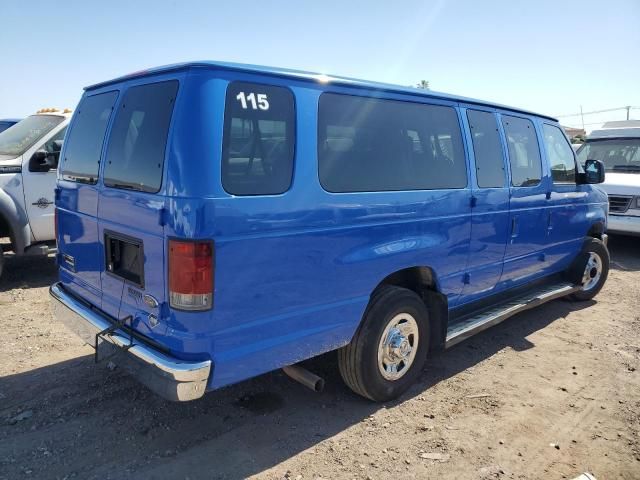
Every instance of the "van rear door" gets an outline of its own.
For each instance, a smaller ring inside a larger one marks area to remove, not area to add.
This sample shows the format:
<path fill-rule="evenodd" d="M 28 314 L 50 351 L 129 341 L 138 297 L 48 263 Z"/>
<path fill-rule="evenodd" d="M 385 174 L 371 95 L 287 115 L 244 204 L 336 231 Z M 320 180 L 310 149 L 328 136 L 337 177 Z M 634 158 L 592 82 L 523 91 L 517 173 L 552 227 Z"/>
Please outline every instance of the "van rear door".
<path fill-rule="evenodd" d="M 104 248 L 102 280 L 102 310 L 121 320 L 131 316 L 127 323 L 140 333 L 153 338 L 162 333 L 162 328 L 157 326 L 165 301 L 165 245 L 163 216 L 165 200 L 162 184 L 165 153 L 171 118 L 178 89 L 178 80 L 172 79 L 153 83 L 135 84 L 126 89 L 117 108 L 107 145 L 103 178 L 104 187 L 100 194 L 98 212 L 98 237 Z"/>
<path fill-rule="evenodd" d="M 98 237 L 97 213 L 99 192 L 98 187 L 98 176 L 105 135 L 119 92 L 114 90 L 85 94 L 74 114 L 67 137 L 61 153 L 60 170 L 56 196 L 57 222 L 58 262 L 60 269 L 60 281 L 69 289 L 98 307 L 101 305 L 102 293 L 101 294 L 102 247 Z"/>

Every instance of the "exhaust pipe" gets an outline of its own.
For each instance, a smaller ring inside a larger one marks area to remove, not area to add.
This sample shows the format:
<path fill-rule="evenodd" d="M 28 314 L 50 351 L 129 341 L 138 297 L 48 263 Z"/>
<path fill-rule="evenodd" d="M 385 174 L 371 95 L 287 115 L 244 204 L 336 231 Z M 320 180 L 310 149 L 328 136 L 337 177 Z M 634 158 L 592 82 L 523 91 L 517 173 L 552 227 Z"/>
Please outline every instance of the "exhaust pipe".
<path fill-rule="evenodd" d="M 290 365 L 282 368 L 285 374 L 310 389 L 316 392 L 323 392 L 325 380 L 304 368 L 297 365 Z"/>

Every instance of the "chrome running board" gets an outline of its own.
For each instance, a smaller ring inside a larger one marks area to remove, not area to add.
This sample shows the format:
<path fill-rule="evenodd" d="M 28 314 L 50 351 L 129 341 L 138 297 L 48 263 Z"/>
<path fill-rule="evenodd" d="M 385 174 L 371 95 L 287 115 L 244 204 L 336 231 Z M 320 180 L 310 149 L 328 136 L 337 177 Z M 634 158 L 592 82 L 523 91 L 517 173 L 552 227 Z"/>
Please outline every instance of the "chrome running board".
<path fill-rule="evenodd" d="M 516 314 L 558 298 L 566 296 L 579 290 L 582 287 L 566 282 L 562 282 L 540 288 L 531 292 L 526 293 L 512 300 L 476 314 L 469 318 L 453 325 L 448 328 L 445 346 L 445 349 L 457 344 L 476 334 L 497 324 Z"/>

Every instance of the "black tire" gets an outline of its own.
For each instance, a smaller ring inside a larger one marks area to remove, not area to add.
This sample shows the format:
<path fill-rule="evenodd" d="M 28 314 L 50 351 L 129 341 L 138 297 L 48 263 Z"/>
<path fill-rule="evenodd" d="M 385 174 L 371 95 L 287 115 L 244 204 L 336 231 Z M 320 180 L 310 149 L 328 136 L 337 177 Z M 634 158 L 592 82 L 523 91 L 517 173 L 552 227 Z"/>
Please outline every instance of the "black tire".
<path fill-rule="evenodd" d="M 601 269 L 597 269 L 600 275 L 597 281 L 587 288 L 583 287 L 583 289 L 571 295 L 569 299 L 575 301 L 587 301 L 592 299 L 599 293 L 607 279 L 609 271 L 610 256 L 607 248 L 601 240 L 594 238 L 590 238 L 584 244 L 577 271 L 579 276 L 578 282 L 582 284 L 583 278 L 583 273 L 586 274 L 587 261 L 595 254 L 601 263 Z M 592 276 L 598 273 L 592 267 L 588 276 Z M 589 285 L 588 281 L 585 286 Z"/>
<path fill-rule="evenodd" d="M 341 375 L 345 383 L 356 393 L 366 398 L 379 402 L 389 401 L 401 395 L 415 382 L 425 364 L 430 340 L 429 314 L 425 304 L 417 294 L 410 290 L 398 287 L 390 286 L 382 288 L 372 297 L 366 310 L 361 324 L 351 342 L 338 351 L 338 362 Z M 412 317 L 417 325 L 417 349 L 414 343 L 412 350 L 416 350 L 415 355 L 409 365 L 400 378 L 390 380 L 384 377 L 379 368 L 378 352 L 382 336 L 392 320 L 401 314 Z"/>
<path fill-rule="evenodd" d="M 0 246 L 0 279 L 3 273 L 5 263 L 5 259 L 4 252 Z"/>

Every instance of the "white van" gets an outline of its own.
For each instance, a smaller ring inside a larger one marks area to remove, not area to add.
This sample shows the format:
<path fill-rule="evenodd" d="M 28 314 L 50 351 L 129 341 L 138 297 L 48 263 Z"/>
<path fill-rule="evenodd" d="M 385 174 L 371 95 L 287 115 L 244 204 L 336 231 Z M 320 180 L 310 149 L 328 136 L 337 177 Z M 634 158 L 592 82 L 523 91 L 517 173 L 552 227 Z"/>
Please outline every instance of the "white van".
<path fill-rule="evenodd" d="M 583 164 L 588 159 L 597 159 L 604 163 L 606 170 L 605 182 L 599 186 L 609 195 L 609 208 L 608 231 L 614 233 L 633 235 L 640 235 L 640 120 L 629 120 L 604 123 L 602 129 L 592 131 L 583 145 L 577 152 L 578 159 Z"/>
<path fill-rule="evenodd" d="M 10 238 L 10 243 L 3 243 L 0 249 L 0 276 L 4 267 L 4 251 L 12 251 L 17 255 L 45 254 L 55 248 L 54 215 L 54 194 L 59 156 L 64 137 L 71 115 L 71 109 L 60 110 L 52 108 L 46 108 L 22 120 L 0 134 L 0 238 Z"/>

